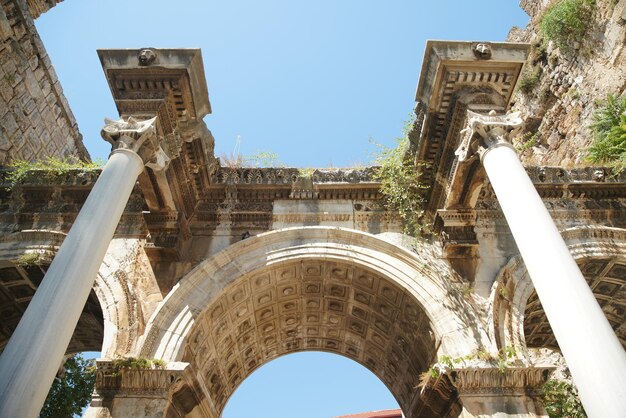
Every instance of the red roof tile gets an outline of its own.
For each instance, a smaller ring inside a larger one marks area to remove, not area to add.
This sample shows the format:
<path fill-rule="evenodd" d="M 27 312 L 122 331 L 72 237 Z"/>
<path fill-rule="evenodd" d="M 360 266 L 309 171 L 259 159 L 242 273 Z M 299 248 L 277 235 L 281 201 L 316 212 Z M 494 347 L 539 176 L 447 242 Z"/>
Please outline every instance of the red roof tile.
<path fill-rule="evenodd" d="M 399 409 L 392 410 L 388 410 L 374 411 L 355 414 L 347 415 L 340 416 L 335 418 L 402 418 L 402 411 Z"/>

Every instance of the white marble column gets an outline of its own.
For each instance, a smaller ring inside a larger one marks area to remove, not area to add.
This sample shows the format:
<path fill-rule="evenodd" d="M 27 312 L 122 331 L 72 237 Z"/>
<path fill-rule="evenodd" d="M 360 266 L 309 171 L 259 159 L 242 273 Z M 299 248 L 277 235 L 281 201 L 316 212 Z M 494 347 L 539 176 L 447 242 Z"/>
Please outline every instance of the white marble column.
<path fill-rule="evenodd" d="M 139 174 L 143 171 L 145 163 L 166 165 L 167 160 L 156 139 L 154 124 L 155 119 L 139 122 L 132 119 L 125 121 L 108 121 L 102 134 L 115 148 L 105 166 L 22 318 L 0 358 L 0 417 L 36 417 L 40 411 L 58 368 L 61 363 L 108 246 L 112 238 Z"/>
<path fill-rule="evenodd" d="M 457 153 L 462 161 L 475 152 L 479 155 L 551 326 L 574 380 L 587 413 L 592 418 L 623 418 L 626 410 L 626 354 L 567 247 L 508 139 L 511 132 L 521 126 L 522 121 L 517 113 L 504 116 L 485 115 L 469 112 L 469 127 L 464 131 L 465 138 Z"/>

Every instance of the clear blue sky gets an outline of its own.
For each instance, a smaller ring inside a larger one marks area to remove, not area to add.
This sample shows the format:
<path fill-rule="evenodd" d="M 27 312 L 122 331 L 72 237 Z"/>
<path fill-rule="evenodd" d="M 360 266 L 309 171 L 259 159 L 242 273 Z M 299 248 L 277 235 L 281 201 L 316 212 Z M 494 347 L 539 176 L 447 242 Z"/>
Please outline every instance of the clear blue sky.
<path fill-rule="evenodd" d="M 313 2 L 280 0 L 175 1 L 66 0 L 36 22 L 92 157 L 106 159 L 110 148 L 99 136 L 104 117 L 118 116 L 96 54 L 96 48 L 201 47 L 213 113 L 204 119 L 216 138 L 216 154 L 231 153 L 239 135 L 242 154 L 249 155 L 261 150 L 275 151 L 286 165 L 302 167 L 340 167 L 367 163 L 374 149 L 369 140 L 392 145 L 412 109 L 426 39 L 503 41 L 512 25 L 525 26 L 529 18 L 517 7 L 518 0 L 450 0 L 428 1 L 404 0 L 318 0 Z M 307 353 L 283 357 L 261 368 L 242 384 L 229 403 L 223 417 L 322 418 L 352 412 L 397 407 L 393 399 L 379 380 L 361 366 L 344 358 L 318 353 Z"/>
<path fill-rule="evenodd" d="M 514 0 L 451 0 L 425 1 L 319 0 L 311 2 L 289 0 L 175 1 L 65 0 L 36 22 L 77 119 L 87 147 L 94 158 L 106 159 L 111 147 L 98 136 L 105 117 L 117 117 L 116 111 L 95 51 L 100 48 L 179 47 L 201 47 L 213 113 L 205 119 L 216 139 L 216 154 L 230 153 L 240 135 L 242 154 L 248 155 L 260 150 L 273 150 L 288 165 L 304 167 L 344 166 L 367 162 L 374 147 L 369 144 L 369 139 L 388 144 L 401 133 L 404 121 L 412 110 L 425 42 L 430 39 L 503 41 L 512 25 L 524 26 L 529 19 Z"/>

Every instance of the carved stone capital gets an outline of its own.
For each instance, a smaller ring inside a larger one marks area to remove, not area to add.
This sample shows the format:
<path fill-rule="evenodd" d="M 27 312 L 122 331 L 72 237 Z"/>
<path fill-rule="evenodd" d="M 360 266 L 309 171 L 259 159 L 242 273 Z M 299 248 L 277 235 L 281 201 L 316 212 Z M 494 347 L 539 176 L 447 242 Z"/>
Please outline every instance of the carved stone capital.
<path fill-rule="evenodd" d="M 138 120 L 132 117 L 128 117 L 127 119 L 113 120 L 105 118 L 105 125 L 101 132 L 102 137 L 112 145 L 113 151 L 122 149 L 132 151 L 138 154 L 143 160 L 145 165 L 156 171 L 166 169 L 171 160 L 161 147 L 155 126 L 156 117 L 146 120 Z"/>
<path fill-rule="evenodd" d="M 467 123 L 466 128 L 461 131 L 462 138 L 460 145 L 454 154 L 458 157 L 459 161 L 467 161 L 477 155 L 481 158 L 485 152 L 489 148 L 502 145 L 506 145 L 510 146 L 510 139 L 518 133 L 523 126 L 523 121 L 520 115 L 520 111 L 503 115 L 496 115 L 495 111 L 491 111 L 488 115 L 478 113 L 467 110 Z"/>
<path fill-rule="evenodd" d="M 542 386 L 548 378 L 550 371 L 554 368 L 542 367 L 529 367 L 525 368 L 508 368 L 503 371 L 497 368 L 472 368 L 455 370 L 450 373 L 451 381 L 456 387 L 461 396 L 466 395 L 534 395 L 540 392 Z"/>

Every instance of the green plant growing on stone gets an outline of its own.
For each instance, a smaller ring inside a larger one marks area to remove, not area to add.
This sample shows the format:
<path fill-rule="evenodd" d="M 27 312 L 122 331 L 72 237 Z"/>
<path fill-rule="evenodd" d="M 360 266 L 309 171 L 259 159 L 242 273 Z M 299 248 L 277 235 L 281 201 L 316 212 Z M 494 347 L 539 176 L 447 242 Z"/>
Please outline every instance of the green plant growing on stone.
<path fill-rule="evenodd" d="M 591 162 L 596 163 L 605 163 L 613 166 L 618 173 L 622 171 L 626 168 L 626 94 L 621 97 L 613 95 L 609 95 L 605 101 L 600 103 L 600 107 L 594 112 L 592 125 L 590 126 L 593 134 L 593 142 L 587 150 L 587 154 L 586 158 Z"/>
<path fill-rule="evenodd" d="M 595 0 L 561 0 L 548 7 L 541 18 L 539 26 L 539 33 L 546 39 L 554 41 L 557 46 L 562 49 L 567 50 L 572 49 L 572 42 L 579 42 L 583 37 L 588 27 L 595 5 Z"/>
<path fill-rule="evenodd" d="M 299 168 L 298 171 L 298 178 L 312 178 L 315 171 L 315 170 L 316 169 L 307 167 L 308 168 Z"/>
<path fill-rule="evenodd" d="M 461 296 L 465 299 L 471 299 L 472 296 L 474 292 L 474 290 L 469 283 L 461 287 L 460 292 Z"/>
<path fill-rule="evenodd" d="M 26 181 L 30 172 L 36 171 L 40 171 L 45 178 L 52 180 L 65 174 L 73 170 L 79 170 L 90 171 L 102 168 L 103 162 L 99 160 L 92 162 L 88 162 L 72 160 L 64 160 L 56 158 L 48 158 L 48 159 L 32 162 L 21 160 L 15 160 L 9 165 L 10 171 L 6 177 L 10 187 L 11 188 Z"/>
<path fill-rule="evenodd" d="M 113 360 L 112 363 L 114 369 L 117 373 L 121 372 L 125 370 L 139 370 L 158 369 L 164 369 L 167 363 L 163 360 L 159 359 L 152 359 L 141 357 L 128 357 L 126 358 L 121 358 Z"/>
<path fill-rule="evenodd" d="M 525 94 L 529 94 L 532 92 L 539 82 L 543 71 L 541 66 L 533 66 L 527 65 L 522 73 L 518 84 L 519 90 Z"/>
<path fill-rule="evenodd" d="M 586 418 L 587 416 L 581 403 L 576 389 L 573 385 L 566 381 L 550 379 L 543 386 L 543 396 L 544 406 L 550 418 L 558 418 L 562 417 L 575 418 Z"/>
<path fill-rule="evenodd" d="M 567 91 L 566 96 L 573 100 L 580 98 L 580 92 L 576 87 L 572 87 Z"/>
<path fill-rule="evenodd" d="M 505 373 L 508 368 L 513 365 L 517 356 L 517 349 L 513 346 L 507 345 L 499 350 L 495 356 L 489 352 L 483 347 L 468 355 L 454 358 L 446 355 L 440 356 L 437 362 L 430 367 L 427 371 L 420 374 L 420 382 L 419 386 L 423 388 L 436 382 L 442 375 L 447 373 L 456 369 L 458 364 L 461 364 L 467 361 L 478 360 L 495 365 L 501 373 Z"/>
<path fill-rule="evenodd" d="M 26 267 L 37 266 L 42 264 L 43 258 L 41 254 L 37 253 L 24 253 L 18 257 L 15 261 L 16 264 L 22 267 Z"/>
<path fill-rule="evenodd" d="M 520 140 L 515 143 L 515 147 L 518 152 L 522 153 L 533 148 L 538 142 L 538 133 L 526 132 L 521 138 Z"/>
<path fill-rule="evenodd" d="M 63 372 L 58 375 L 54 380 L 39 416 L 41 418 L 60 418 L 76 416 L 81 414 L 83 409 L 88 405 L 91 400 L 92 394 L 96 379 L 94 361 L 85 359 L 79 354 L 67 359 L 63 366 Z"/>
<path fill-rule="evenodd" d="M 248 156 L 243 156 L 243 163 L 245 166 L 258 167 L 284 167 L 284 164 L 280 160 L 277 153 L 270 151 L 264 151 L 260 150 L 253 154 Z"/>
<path fill-rule="evenodd" d="M 165 360 L 159 359 L 152 359 L 152 363 L 155 369 L 165 369 L 166 365 L 167 367 L 167 363 Z"/>
<path fill-rule="evenodd" d="M 517 354 L 515 347 L 507 345 L 499 350 L 497 359 L 498 363 L 498 369 L 501 373 L 505 373 L 507 368 L 511 366 Z"/>
<path fill-rule="evenodd" d="M 499 297 L 505 300 L 509 300 L 509 292 L 507 287 L 501 286 L 500 288 L 499 286 L 497 293 Z"/>
<path fill-rule="evenodd" d="M 424 203 L 423 192 L 426 188 L 420 181 L 420 174 L 419 167 L 408 152 L 409 144 L 408 134 L 412 125 L 412 120 L 406 124 L 403 137 L 397 139 L 395 148 L 377 144 L 380 150 L 373 160 L 376 167 L 373 173 L 373 178 L 380 183 L 380 189 L 386 205 L 389 209 L 397 211 L 404 224 L 404 233 L 414 236 L 425 231 L 424 226 L 420 221 L 424 211 Z"/>

